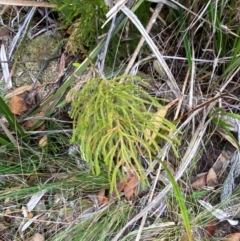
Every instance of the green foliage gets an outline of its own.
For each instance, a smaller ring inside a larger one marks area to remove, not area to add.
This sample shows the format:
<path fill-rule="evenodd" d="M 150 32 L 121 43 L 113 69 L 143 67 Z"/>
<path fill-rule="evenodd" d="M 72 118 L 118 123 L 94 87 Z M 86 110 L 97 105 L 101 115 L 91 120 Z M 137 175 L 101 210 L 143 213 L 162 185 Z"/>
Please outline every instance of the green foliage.
<path fill-rule="evenodd" d="M 72 241 L 83 241 L 87 240 L 96 241 L 108 241 L 112 240 L 117 231 L 126 223 L 129 217 L 133 213 L 133 208 L 127 204 L 123 202 L 119 202 L 109 206 L 100 210 L 99 212 L 91 213 L 77 222 L 77 224 L 66 230 L 65 229 L 61 232 L 49 240 L 52 241 L 56 241 L 69 240 L 70 236 Z"/>
<path fill-rule="evenodd" d="M 165 134 L 170 130 L 175 130 L 175 126 L 163 117 L 160 124 L 156 125 L 156 119 L 154 119 L 154 113 L 149 111 L 148 108 L 150 106 L 156 110 L 163 108 L 157 99 L 153 98 L 136 83 L 143 81 L 139 77 L 131 76 L 121 76 L 112 80 L 100 79 L 91 79 L 75 96 L 72 105 L 71 116 L 74 120 L 74 130 L 72 140 L 73 143 L 77 142 L 80 146 L 83 158 L 90 163 L 91 171 L 98 176 L 103 171 L 107 171 L 110 184 L 110 191 L 116 190 L 116 181 L 123 180 L 126 175 L 126 171 L 132 171 L 137 175 L 143 185 L 148 183 L 144 169 L 138 156 L 142 153 L 151 163 L 156 153 L 160 153 L 161 149 L 156 139 L 166 140 L 173 145 L 178 141 L 175 137 L 170 138 Z M 148 134 L 147 130 L 156 135 L 156 138 Z M 164 133 L 159 132 L 159 126 Z M 119 81 L 124 78 L 124 81 Z"/>
<path fill-rule="evenodd" d="M 178 184 L 175 180 L 174 177 L 166 164 L 166 163 L 160 160 L 159 160 L 162 165 L 167 173 L 167 174 L 172 185 L 175 196 L 176 199 L 181 211 L 183 222 L 188 239 L 186 240 L 193 241 L 193 237 L 191 229 L 191 227 L 189 219 L 188 211 L 187 207 L 185 203 L 185 200 L 182 194 Z"/>
<path fill-rule="evenodd" d="M 58 4 L 57 10 L 59 14 L 62 21 L 62 25 L 66 27 L 67 26 L 71 26 L 75 23 L 77 27 L 77 31 L 75 35 L 74 35 L 76 39 L 75 44 L 80 45 L 77 47 L 81 47 L 83 45 L 87 46 L 92 47 L 96 44 L 98 36 L 103 33 L 101 26 L 103 22 L 106 18 L 105 15 L 107 11 L 107 7 L 104 2 L 104 0 L 90 0 L 92 1 L 86 0 L 51 0 L 50 2 Z"/>

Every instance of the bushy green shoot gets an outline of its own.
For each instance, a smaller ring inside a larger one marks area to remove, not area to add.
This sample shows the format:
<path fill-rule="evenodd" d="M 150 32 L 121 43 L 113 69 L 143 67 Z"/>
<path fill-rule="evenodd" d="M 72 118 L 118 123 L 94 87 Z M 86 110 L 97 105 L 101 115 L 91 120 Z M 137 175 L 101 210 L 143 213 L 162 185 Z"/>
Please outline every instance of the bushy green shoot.
<path fill-rule="evenodd" d="M 164 107 L 156 99 L 152 97 L 136 83 L 141 82 L 140 78 L 132 76 L 121 76 L 112 80 L 100 79 L 91 79 L 79 92 L 75 94 L 75 98 L 72 104 L 71 116 L 74 121 L 74 130 L 72 139 L 72 143 L 78 143 L 84 159 L 89 162 L 93 173 L 98 175 L 103 171 L 108 173 L 110 185 L 110 191 L 116 190 L 116 184 L 118 180 L 123 180 L 126 176 L 126 172 L 131 171 L 136 174 L 144 187 L 148 183 L 144 168 L 139 158 L 142 153 L 151 163 L 156 154 L 162 151 L 156 139 L 166 140 L 174 147 L 178 139 L 168 137 L 167 132 L 171 130 L 175 130 L 175 126 L 171 122 L 164 118 L 156 126 L 156 121 L 153 117 L 155 113 L 148 110 L 150 106 L 156 111 Z M 156 138 L 148 134 L 147 130 L 155 134 Z M 161 129 L 166 134 L 159 133 L 159 124 Z M 119 81 L 124 77 L 124 82 Z"/>

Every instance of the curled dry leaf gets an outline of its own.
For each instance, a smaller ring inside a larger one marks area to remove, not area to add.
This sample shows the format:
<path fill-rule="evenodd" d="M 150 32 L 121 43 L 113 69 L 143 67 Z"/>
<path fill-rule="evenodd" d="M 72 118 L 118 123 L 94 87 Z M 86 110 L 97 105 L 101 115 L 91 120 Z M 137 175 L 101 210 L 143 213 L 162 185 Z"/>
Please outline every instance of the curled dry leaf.
<path fill-rule="evenodd" d="M 134 174 L 133 174 L 128 181 L 124 188 L 124 191 L 126 199 L 129 201 L 131 197 L 135 194 L 135 188 L 136 188 L 138 183 L 138 179 L 136 175 Z"/>
<path fill-rule="evenodd" d="M 39 233 L 35 233 L 35 234 L 26 240 L 27 241 L 45 241 L 45 239 L 43 235 Z"/>
<path fill-rule="evenodd" d="M 12 113 L 16 115 L 20 115 L 28 110 L 28 109 L 24 101 L 24 99 L 20 96 L 15 96 L 11 98 L 8 105 L 9 105 L 9 107 Z"/>
<path fill-rule="evenodd" d="M 102 189 L 98 191 L 97 196 L 98 201 L 98 205 L 100 205 L 108 203 L 109 199 L 106 197 L 105 193 L 105 189 Z"/>
<path fill-rule="evenodd" d="M 45 190 L 43 190 L 39 192 L 34 194 L 31 198 L 26 205 L 27 207 L 28 212 L 30 212 L 34 210 L 34 209 L 41 199 L 45 194 L 48 191 L 44 189 Z"/>
<path fill-rule="evenodd" d="M 11 209 L 7 208 L 5 212 L 6 215 L 11 215 L 12 213 Z"/>
<path fill-rule="evenodd" d="M 24 127 L 28 130 L 30 129 L 36 124 L 38 120 L 36 119 L 29 119 L 29 121 L 28 119 L 24 125 Z M 45 115 L 45 113 L 43 112 L 39 112 L 39 113 L 34 116 L 37 117 L 44 117 Z M 44 124 L 42 125 L 38 128 L 40 128 L 40 130 L 42 130 L 41 128 L 43 125 L 43 130 L 44 128 Z"/>
<path fill-rule="evenodd" d="M 210 169 L 207 175 L 206 180 L 207 186 L 212 187 L 214 187 L 218 185 L 218 182 L 217 175 L 213 168 L 210 168 Z"/>
<path fill-rule="evenodd" d="M 199 189 L 205 186 L 206 186 L 206 180 L 207 174 L 205 174 L 201 176 L 197 178 L 198 179 L 194 181 L 191 186 L 196 189 Z"/>
<path fill-rule="evenodd" d="M 206 237 L 210 238 L 211 236 L 212 238 L 215 233 L 217 224 L 216 220 L 214 220 L 210 222 L 206 225 L 205 229 L 205 233 Z"/>
<path fill-rule="evenodd" d="M 5 99 L 9 99 L 15 96 L 17 96 L 22 94 L 26 92 L 31 90 L 33 86 L 34 85 L 25 85 L 20 87 L 19 87 L 10 92 L 4 96 Z M 37 84 L 36 84 L 35 88 L 39 87 L 41 85 Z"/>
<path fill-rule="evenodd" d="M 123 182 L 119 182 L 117 185 L 117 189 L 119 193 L 120 192 L 124 189 L 125 185 Z"/>
<path fill-rule="evenodd" d="M 103 204 L 103 202 L 105 195 L 105 189 L 102 189 L 98 191 L 97 194 L 98 204 L 101 205 Z"/>
<path fill-rule="evenodd" d="M 234 233 L 232 234 L 231 234 L 227 236 L 222 240 L 224 241 L 240 241 L 240 233 Z"/>
<path fill-rule="evenodd" d="M 4 201 L 4 204 L 8 204 L 10 202 L 10 198 L 6 198 Z"/>
<path fill-rule="evenodd" d="M 45 147 L 47 144 L 48 140 L 48 136 L 46 135 L 44 135 L 39 141 L 39 146 L 41 147 Z"/>

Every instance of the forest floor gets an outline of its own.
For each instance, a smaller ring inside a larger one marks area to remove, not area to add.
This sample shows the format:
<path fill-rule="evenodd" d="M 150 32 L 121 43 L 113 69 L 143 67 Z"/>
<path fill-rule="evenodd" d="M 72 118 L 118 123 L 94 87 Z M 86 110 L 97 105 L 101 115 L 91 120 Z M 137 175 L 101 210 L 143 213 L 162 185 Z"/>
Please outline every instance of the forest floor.
<path fill-rule="evenodd" d="M 186 1 L 180 6 L 172 3 L 167 5 L 146 3 L 145 7 L 147 14 L 146 23 L 153 23 L 149 35 L 162 59 L 156 58 L 152 51 L 151 44 L 147 41 L 138 53 L 130 72 L 135 74 L 145 82 L 141 88 L 155 98 L 160 98 L 165 111 L 150 110 L 156 112 L 156 118 L 165 118 L 176 127 L 163 135 L 177 137 L 178 142 L 173 142 L 176 152 L 167 139 L 159 140 L 158 144 L 161 148 L 151 164 L 139 147 L 139 160 L 144 168 L 149 184 L 144 187 L 135 173 L 126 167 L 125 182 L 117 181 L 116 190 L 111 193 L 108 172 L 102 172 L 98 175 L 94 175 L 89 164 L 81 154 L 81 146 L 71 143 L 74 127 L 70 112 L 74 96 L 73 90 L 78 90 L 94 76 L 96 59 L 101 48 L 101 41 L 95 43 L 97 48 L 84 47 L 73 52 L 74 41 L 72 29 L 64 27 L 57 12 L 49 8 L 36 7 L 6 6 L 0 5 L 1 9 L 0 17 L 2 25 L 0 32 L 1 45 L 0 122 L 0 241 L 25 240 L 30 241 L 89 240 L 153 240 L 170 241 L 214 240 L 235 241 L 240 240 L 240 113 L 240 11 L 239 2 L 223 0 L 221 6 L 213 1 L 208 1 L 182 8 Z M 132 57 L 141 36 L 129 21 L 117 35 L 117 42 L 113 40 L 108 50 L 115 58 L 107 57 L 104 72 L 106 78 L 111 78 L 115 73 L 122 75 Z M 159 9 L 154 21 L 150 20 Z M 167 65 L 162 67 L 159 60 Z M 237 8 L 231 7 L 234 2 Z"/>

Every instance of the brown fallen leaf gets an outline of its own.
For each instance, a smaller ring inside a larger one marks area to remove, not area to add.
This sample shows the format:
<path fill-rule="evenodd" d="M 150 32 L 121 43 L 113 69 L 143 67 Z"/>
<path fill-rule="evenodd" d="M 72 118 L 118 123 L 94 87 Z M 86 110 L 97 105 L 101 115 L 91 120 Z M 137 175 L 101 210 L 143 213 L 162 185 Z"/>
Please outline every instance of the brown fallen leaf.
<path fill-rule="evenodd" d="M 210 169 L 207 174 L 206 180 L 207 186 L 212 187 L 214 187 L 218 185 L 219 184 L 218 181 L 217 175 L 213 168 L 210 168 Z"/>
<path fill-rule="evenodd" d="M 34 85 L 25 85 L 20 87 L 19 87 L 10 92 L 4 96 L 5 99 L 9 99 L 15 96 L 17 96 L 22 94 L 26 92 L 31 90 L 33 86 Z M 35 88 L 41 86 L 38 84 L 36 84 Z"/>
<path fill-rule="evenodd" d="M 235 233 L 231 234 L 225 237 L 222 241 L 240 241 L 240 233 Z"/>
<path fill-rule="evenodd" d="M 28 130 L 29 130 L 37 123 L 38 119 L 30 119 L 26 121 L 24 125 L 24 127 Z M 44 117 L 45 115 L 45 113 L 44 112 L 40 112 L 38 113 L 33 117 Z M 44 124 L 43 124 L 37 128 L 41 128 L 38 130 L 43 130 L 44 128 Z M 42 127 L 43 125 L 43 129 Z"/>
<path fill-rule="evenodd" d="M 47 145 L 48 141 L 48 137 L 49 136 L 45 135 L 39 140 L 39 146 L 41 147 L 45 147 Z"/>
<path fill-rule="evenodd" d="M 34 214 L 31 212 L 28 213 L 28 217 L 29 219 L 33 218 Z"/>
<path fill-rule="evenodd" d="M 4 201 L 4 204 L 8 204 L 10 202 L 10 198 L 6 198 Z"/>
<path fill-rule="evenodd" d="M 45 241 L 45 239 L 43 235 L 39 233 L 35 233 L 35 234 L 26 240 L 27 241 Z"/>
<path fill-rule="evenodd" d="M 138 183 L 138 179 L 136 175 L 135 174 L 131 174 L 133 175 L 129 178 L 127 183 L 124 188 L 124 193 L 127 200 L 129 201 L 131 198 L 135 193 L 135 188 L 137 187 Z"/>
<path fill-rule="evenodd" d="M 198 189 L 202 188 L 202 187 L 206 186 L 206 178 L 207 174 L 205 174 L 201 176 L 196 179 L 191 185 L 193 188 Z"/>
<path fill-rule="evenodd" d="M 24 100 L 21 96 L 15 96 L 11 98 L 8 104 L 10 109 L 12 113 L 16 115 L 20 115 L 28 110 L 27 106 L 25 105 Z"/>
<path fill-rule="evenodd" d="M 209 238 L 214 236 L 216 230 L 217 222 L 216 220 L 212 220 L 214 221 L 210 221 L 206 226 L 205 229 L 205 233 L 206 237 L 207 237 Z"/>
<path fill-rule="evenodd" d="M 120 192 L 123 190 L 126 184 L 123 182 L 118 182 L 117 187 L 117 191 Z"/>
<path fill-rule="evenodd" d="M 11 215 L 12 213 L 11 209 L 7 208 L 5 212 L 6 215 Z"/>
<path fill-rule="evenodd" d="M 61 58 L 60 56 L 60 61 L 58 65 L 58 78 L 56 79 L 58 79 L 63 75 L 65 68 L 65 63 L 66 65 L 65 60 L 66 60 L 65 53 L 62 53 Z"/>
<path fill-rule="evenodd" d="M 98 204 L 101 205 L 104 203 L 105 193 L 105 189 L 102 189 L 98 191 L 97 194 Z"/>

